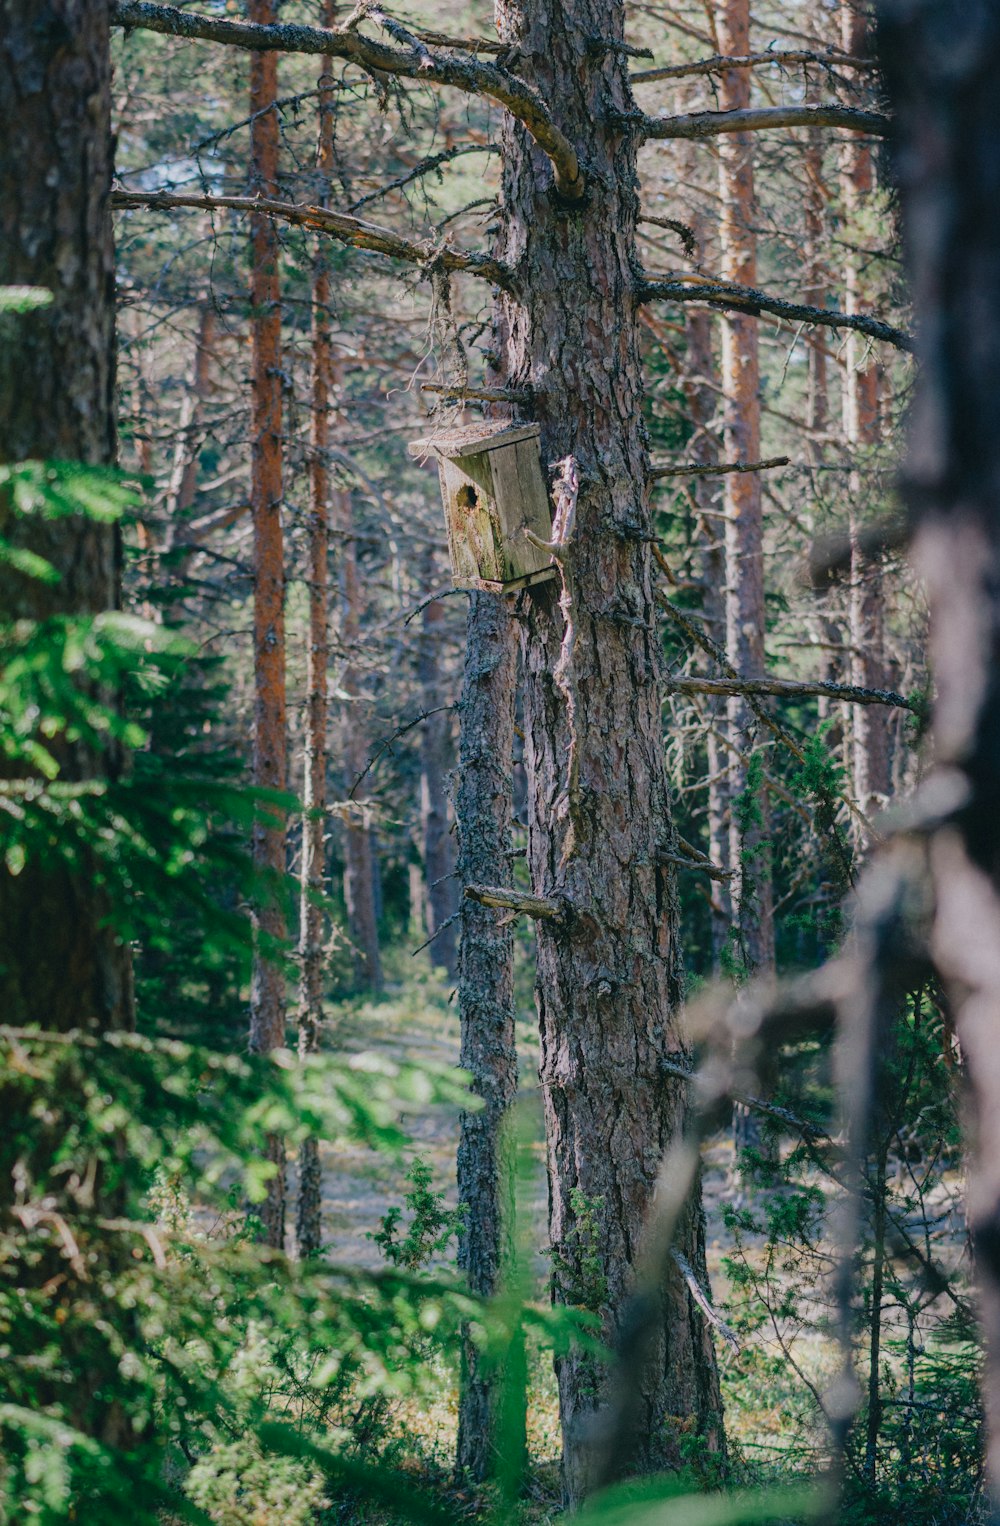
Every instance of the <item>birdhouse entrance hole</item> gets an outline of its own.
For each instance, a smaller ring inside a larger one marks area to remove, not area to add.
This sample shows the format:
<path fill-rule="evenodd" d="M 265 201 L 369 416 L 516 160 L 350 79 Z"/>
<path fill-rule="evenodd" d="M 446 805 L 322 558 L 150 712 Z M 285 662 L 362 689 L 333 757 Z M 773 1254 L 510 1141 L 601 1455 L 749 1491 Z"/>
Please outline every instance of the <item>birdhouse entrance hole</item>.
<path fill-rule="evenodd" d="M 551 539 L 551 509 L 540 457 L 538 424 L 501 426 L 480 423 L 410 444 L 411 456 L 437 459 L 454 584 L 458 587 L 507 592 L 556 576 L 550 554 L 532 542 L 527 532 L 543 542 Z"/>

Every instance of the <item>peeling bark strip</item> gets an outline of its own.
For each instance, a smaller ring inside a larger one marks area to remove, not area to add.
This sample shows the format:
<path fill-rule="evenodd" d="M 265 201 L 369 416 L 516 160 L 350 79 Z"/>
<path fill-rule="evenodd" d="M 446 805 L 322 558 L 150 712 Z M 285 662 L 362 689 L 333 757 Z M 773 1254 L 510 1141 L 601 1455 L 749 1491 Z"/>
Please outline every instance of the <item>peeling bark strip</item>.
<path fill-rule="evenodd" d="M 1000 1044 L 1000 543 L 1000 159 L 1000 7 L 985 0 L 880 0 L 878 46 L 899 124 L 901 195 L 916 309 L 921 315 L 921 371 L 906 470 L 906 492 L 917 523 L 914 556 L 926 580 L 932 617 L 931 665 L 938 685 L 934 714 L 935 750 L 957 805 L 930 845 L 936 909 L 932 953 L 948 989 L 967 1067 L 972 1128 L 968 1204 L 980 1289 L 980 1312 L 987 1349 L 983 1386 L 988 1420 L 987 1456 L 995 1508 L 1000 1504 Z"/>
<path fill-rule="evenodd" d="M 253 778 L 257 788 L 282 791 L 286 784 L 286 708 L 282 478 L 281 314 L 278 240 L 272 219 L 257 212 L 251 218 L 252 379 L 251 384 L 251 510 L 253 521 L 254 594 L 253 629 L 255 703 L 254 707 Z M 285 976 L 272 951 L 260 944 L 281 944 L 287 935 L 279 881 L 285 872 L 285 824 L 271 819 L 254 823 L 253 854 L 256 869 L 271 881 L 270 892 L 254 911 L 256 941 L 252 975 L 249 1043 L 252 1052 L 266 1053 L 285 1044 Z M 252 59 L 250 90 L 252 179 L 260 193 L 274 195 L 278 170 L 279 128 L 277 113 L 266 108 L 277 98 L 277 56 L 259 52 Z M 283 1249 L 285 1224 L 285 1165 L 283 1140 L 270 1135 L 266 1153 L 279 1169 L 271 1179 L 261 1213 L 268 1245 Z M 251 14 L 262 24 L 273 19 L 275 0 L 251 0 Z"/>
<path fill-rule="evenodd" d="M 218 19 L 140 0 L 115 0 L 110 9 L 113 23 L 127 27 L 139 27 L 173 36 L 218 42 L 260 53 L 268 50 L 327 55 L 352 61 L 366 71 L 414 79 L 421 83 L 446 86 L 494 99 L 522 124 L 549 161 L 558 193 L 569 200 L 579 199 L 586 190 L 574 145 L 554 123 L 541 95 L 513 73 L 471 56 L 434 54 L 412 34 L 397 26 L 394 31 L 407 37 L 405 49 L 393 48 L 361 36 L 356 30 L 315 28 L 294 23 L 275 24 L 273 11 L 254 10 L 250 22 Z"/>
<path fill-rule="evenodd" d="M 0 36 L 0 284 L 42 287 L 53 293 L 49 307 L 1 317 L 4 363 L 0 368 L 0 463 L 52 458 L 103 466 L 114 462 L 114 269 L 108 194 L 111 171 L 110 76 L 106 0 L 5 0 Z M 9 1021 L 60 1029 L 129 1027 L 133 1018 L 130 956 L 105 921 L 108 907 L 87 873 L 41 872 L 33 861 L 14 877 L 0 861 L 0 1010 Z M 45 585 L 0 566 L 0 605 L 5 620 L 96 614 L 118 605 L 120 545 L 117 527 L 76 518 L 11 522 L 0 500 L 3 534 L 45 557 L 61 575 L 56 585 Z M 110 750 L 99 758 L 82 746 L 57 744 L 64 782 L 105 777 L 116 764 Z"/>
<path fill-rule="evenodd" d="M 469 1206 L 460 1234 L 459 1259 L 473 1292 L 485 1298 L 498 1293 L 513 1231 L 512 1163 L 505 1147 L 504 1125 L 517 1088 L 513 984 L 513 939 L 510 919 L 489 908 L 490 902 L 468 894 L 463 904 L 459 966 L 460 1062 L 472 1075 L 472 1091 L 484 1101 L 481 1110 L 462 1114 L 457 1176 L 459 1201 Z M 503 598 L 475 591 L 470 595 L 465 675 L 461 704 L 460 760 L 456 801 L 462 878 L 495 879 L 510 874 L 513 755 L 517 630 Z M 465 1336 L 456 1459 L 458 1470 L 481 1482 L 495 1469 L 499 1373 L 483 1374 L 474 1344 Z"/>
<path fill-rule="evenodd" d="M 660 1062 L 682 1046 L 675 1019 L 681 990 L 673 870 L 657 862 L 657 847 L 671 838 L 662 738 L 657 625 L 651 576 L 636 282 L 636 157 L 639 139 L 623 54 L 613 49 L 596 58 L 587 37 L 623 38 L 622 0 L 498 0 L 497 23 L 501 40 L 518 48 L 530 85 L 557 106 L 564 131 L 588 147 L 588 175 L 600 189 L 579 212 L 560 204 L 549 193 L 547 172 L 525 130 L 509 119 L 502 125 L 504 166 L 497 254 L 524 275 L 520 303 L 501 294 L 495 316 L 503 386 L 534 389 L 544 462 L 575 460 L 579 485 L 574 542 L 559 553 L 572 578 L 575 789 L 568 791 L 570 723 L 565 688 L 553 679 L 564 647 L 559 585 L 549 582 L 522 595 L 525 757 L 529 783 L 529 861 L 534 892 L 544 903 L 566 898 L 575 910 L 567 922 L 539 919 L 537 992 L 548 1159 L 555 1298 L 595 1308 L 609 1343 L 619 1339 L 661 1154 L 681 1128 L 685 1106 L 682 1084 L 664 1074 Z M 680 1459 L 679 1419 L 722 1450 L 721 1405 L 710 1333 L 676 1263 L 669 1263 L 657 1300 L 652 1359 L 636 1377 L 636 1427 L 615 1460 L 619 1472 L 675 1466 Z M 608 1373 L 602 1365 L 576 1351 L 557 1361 L 564 1443 L 563 1487 L 570 1501 L 586 1493 L 593 1457 L 592 1441 L 608 1401 Z M 685 1210 L 678 1248 L 705 1285 L 704 1231 L 697 1199 Z"/>

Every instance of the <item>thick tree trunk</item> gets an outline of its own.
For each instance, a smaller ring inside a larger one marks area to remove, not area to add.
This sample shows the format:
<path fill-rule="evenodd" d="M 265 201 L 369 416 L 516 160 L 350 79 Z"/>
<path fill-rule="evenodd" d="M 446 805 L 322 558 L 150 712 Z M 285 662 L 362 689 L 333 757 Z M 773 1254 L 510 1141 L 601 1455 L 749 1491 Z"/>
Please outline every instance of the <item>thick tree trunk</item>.
<path fill-rule="evenodd" d="M 855 333 L 846 337 L 845 433 L 856 464 L 849 478 L 851 555 L 849 623 L 852 683 L 873 688 L 886 686 L 883 579 L 879 557 L 864 556 L 857 537 L 869 515 L 864 490 L 864 460 L 879 437 L 878 368 Z M 868 815 L 886 802 L 890 789 L 890 716 L 879 707 L 851 706 L 849 712 L 853 794 L 862 811 Z M 842 149 L 842 196 L 849 225 L 848 246 L 853 240 L 849 221 L 870 198 L 875 186 L 874 162 L 870 144 L 850 134 Z M 850 313 L 867 311 L 860 256 L 848 247 L 845 270 L 845 311 Z M 845 49 L 866 46 L 866 23 L 855 0 L 845 0 L 842 9 L 842 42 Z M 857 849 L 863 851 L 867 844 L 863 826 L 855 820 L 851 821 Z M 879 708 L 880 714 L 861 713 Z"/>
<path fill-rule="evenodd" d="M 316 899 L 325 886 L 325 838 L 327 825 L 330 489 L 329 452 L 331 379 L 333 375 L 330 316 L 330 276 L 325 241 L 319 238 L 314 258 L 312 332 L 312 391 L 309 532 L 308 536 L 309 602 L 307 661 L 299 945 L 299 1053 L 303 1058 L 317 1051 L 323 1019 L 325 915 Z M 322 1246 L 321 1171 L 317 1139 L 305 1138 L 299 1150 L 296 1231 L 298 1254 L 304 1258 L 317 1254 Z M 326 61 L 320 67 L 316 205 L 328 204 L 329 182 L 334 168 L 333 97 Z M 332 5 L 327 8 L 326 24 L 333 24 Z"/>
<path fill-rule="evenodd" d="M 28 314 L 0 316 L 4 363 L 0 368 L 0 462 L 53 458 L 106 466 L 115 459 L 113 261 L 109 194 L 111 178 L 109 26 L 107 0 L 7 0 L 0 29 L 0 284 L 43 286 L 52 293 L 51 306 Z M 108 906 L 84 867 L 75 875 L 30 862 L 15 876 L 0 862 L 0 1008 L 5 1022 L 59 1029 L 128 1027 L 133 1020 L 130 956 L 106 921 Z M 118 606 L 120 545 L 117 528 L 81 518 L 15 521 L 0 497 L 0 533 L 46 557 L 60 573 L 60 582 L 48 586 L 0 567 L 0 603 L 4 620 L 93 615 Z M 66 740 L 54 743 L 66 784 L 105 777 L 120 765 L 111 750 L 100 756 Z"/>
<path fill-rule="evenodd" d="M 983 1388 L 988 1420 L 987 1457 L 996 1516 L 1000 1520 L 1000 916 L 1000 363 L 1000 67 L 1000 9 L 994 4 L 944 3 L 940 0 L 881 0 L 879 46 L 898 125 L 902 202 L 920 331 L 921 379 L 913 415 L 905 487 L 918 529 L 913 553 L 927 585 L 932 619 L 931 657 L 938 690 L 934 709 L 935 757 L 941 771 L 926 816 L 945 823 L 931 834 L 930 859 L 934 882 L 933 957 L 949 991 L 967 1072 L 971 1128 L 967 1211 L 974 1242 L 986 1352 Z"/>
<path fill-rule="evenodd" d="M 459 1260 L 473 1292 L 485 1298 L 497 1294 L 508 1253 L 513 1220 L 512 1164 L 504 1130 L 517 1087 L 513 987 L 513 938 L 508 915 L 465 899 L 462 904 L 459 986 L 461 1065 L 472 1074 L 472 1091 L 484 1101 L 480 1111 L 462 1114 L 458 1162 L 458 1198 L 469 1207 L 460 1238 Z M 512 777 L 517 629 L 504 602 L 490 593 L 470 594 L 465 673 L 460 712 L 460 761 L 456 805 L 459 836 L 461 884 L 507 885 L 511 872 Z M 474 1344 L 465 1336 L 456 1459 L 457 1469 L 482 1482 L 495 1467 L 498 1375 L 482 1373 Z"/>
<path fill-rule="evenodd" d="M 440 709 L 444 702 L 440 669 L 440 646 L 445 604 L 436 599 L 425 607 L 418 656 L 418 673 L 424 710 L 437 712 L 428 715 L 421 728 L 421 820 L 424 855 L 426 937 L 431 938 L 430 955 L 433 963 L 444 967 L 451 981 L 456 978 L 458 967 L 458 941 L 452 919 L 458 905 L 458 884 L 455 874 L 455 847 L 449 824 L 447 780 L 453 760 L 449 713 Z M 427 569 L 433 573 L 432 562 Z"/>
<path fill-rule="evenodd" d="M 539 923 L 537 993 L 548 1154 L 554 1297 L 597 1310 L 606 1340 L 617 1340 L 659 1159 L 683 1122 L 684 1094 L 661 1070 L 662 1059 L 683 1047 L 675 1017 L 681 986 L 675 882 L 657 855 L 671 831 L 661 729 L 658 626 L 652 592 L 636 292 L 636 129 L 622 117 L 634 109 L 622 52 L 594 48 L 593 41 L 622 39 L 624 6 L 616 0 L 498 0 L 498 35 L 519 52 L 518 69 L 555 107 L 562 130 L 586 149 L 589 192 L 582 204 L 560 205 L 549 166 L 520 125 L 504 121 L 499 252 L 519 268 L 523 295 L 498 298 L 496 348 L 505 381 L 532 390 L 545 463 L 564 461 L 564 492 L 579 475 L 575 536 L 564 554 L 566 585 L 542 584 L 523 597 L 525 762 L 529 787 L 529 860 L 535 892 L 567 900 L 565 920 Z M 678 1271 L 666 1274 L 658 1351 L 642 1381 L 643 1423 L 633 1458 L 619 1458 L 621 1469 L 672 1466 L 680 1459 L 678 1422 L 705 1434 L 709 1447 L 721 1447 L 720 1400 L 711 1341 Z M 587 1490 L 592 1435 L 607 1398 L 607 1369 L 578 1351 L 557 1361 L 564 1444 L 563 1488 L 571 1501 Z M 684 1224 L 679 1248 L 704 1276 L 704 1242 L 700 1203 L 694 1203 Z"/>
<path fill-rule="evenodd" d="M 355 811 L 345 822 L 344 833 L 345 872 L 344 884 L 349 933 L 354 951 L 354 972 L 357 985 L 376 994 L 382 990 L 383 983 L 378 933 L 377 870 L 371 822 L 363 785 L 353 796 Z M 335 520 L 341 536 L 340 582 L 341 586 L 341 637 L 346 659 L 339 686 L 350 700 L 343 713 L 343 752 L 346 789 L 350 791 L 367 766 L 366 730 L 359 702 L 363 694 L 352 661 L 360 639 L 360 598 L 351 499 L 349 493 L 340 489 L 335 496 Z"/>
<path fill-rule="evenodd" d="M 769 851 L 769 809 L 765 788 L 756 789 L 752 800 L 747 800 L 747 773 L 739 758 L 752 752 L 756 730 L 755 718 L 743 699 L 734 696 L 729 703 L 730 736 L 735 748 L 730 787 L 730 862 L 740 870 L 734 886 L 741 953 L 748 970 L 766 972 L 774 968 L 773 892 Z M 762 500 L 760 475 L 735 473 L 724 478 L 726 562 L 727 658 L 741 674 L 752 678 L 765 675 L 765 619 Z M 724 395 L 724 434 L 727 460 L 758 460 L 760 456 L 759 348 L 757 319 L 731 314 L 722 319 L 722 379 Z M 743 285 L 757 286 L 753 133 L 724 135 L 718 145 L 721 205 L 722 279 Z M 719 13 L 720 48 L 726 56 L 746 55 L 750 49 L 750 0 L 722 0 Z M 719 77 L 719 106 L 722 111 L 746 109 L 750 105 L 751 70 L 725 70 Z"/>
<path fill-rule="evenodd" d="M 278 238 L 273 222 L 262 215 L 251 216 L 252 273 L 251 502 L 254 539 L 254 673 L 255 690 L 253 776 L 258 788 L 282 790 L 286 787 L 286 710 L 282 464 L 281 321 Z M 285 988 L 282 968 L 260 940 L 283 942 L 286 930 L 278 879 L 285 874 L 285 825 L 270 818 L 256 823 L 253 839 L 254 865 L 273 882 L 254 912 L 257 935 L 251 987 L 250 1049 L 263 1054 L 285 1043 Z M 278 113 L 270 107 L 277 97 L 277 53 L 253 53 L 250 68 L 252 186 L 258 195 L 276 198 L 279 142 Z M 272 1136 L 266 1151 L 278 1167 L 261 1212 L 268 1244 L 281 1249 L 284 1242 L 285 1210 L 284 1142 Z M 248 19 L 262 25 L 276 21 L 276 0 L 249 0 Z"/>

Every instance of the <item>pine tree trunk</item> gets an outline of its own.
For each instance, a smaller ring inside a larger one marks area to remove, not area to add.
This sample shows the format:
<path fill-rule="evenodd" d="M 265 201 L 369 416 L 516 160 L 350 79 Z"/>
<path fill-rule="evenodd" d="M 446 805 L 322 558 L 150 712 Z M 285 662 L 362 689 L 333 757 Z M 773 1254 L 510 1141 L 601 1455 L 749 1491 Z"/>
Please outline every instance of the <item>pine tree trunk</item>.
<path fill-rule="evenodd" d="M 712 346 L 712 318 L 705 312 L 686 313 L 687 345 L 685 391 L 689 417 L 695 431 L 688 453 L 690 461 L 706 465 L 718 458 L 718 445 L 714 442 L 712 426 L 716 415 L 716 394 L 711 385 L 714 369 Z M 716 493 L 710 479 L 695 476 L 687 487 L 697 509 L 701 576 L 702 613 L 711 639 L 724 649 L 726 640 L 725 547 L 723 531 L 718 517 L 711 512 Z M 713 862 L 727 869 L 730 865 L 729 799 L 730 759 L 725 743 L 726 701 L 707 697 L 704 706 L 708 776 L 707 851 Z M 732 903 L 729 881 L 712 882 L 710 893 L 713 967 L 718 972 L 729 940 L 732 917 Z"/>
<path fill-rule="evenodd" d="M 426 937 L 432 939 L 429 952 L 433 963 L 444 967 L 451 981 L 457 976 L 458 941 L 452 920 L 458 905 L 458 886 L 455 874 L 455 849 L 449 823 L 447 781 L 453 759 L 449 714 L 439 708 L 444 704 L 439 652 L 445 605 L 438 599 L 425 606 L 418 655 L 418 673 L 424 710 L 430 711 L 421 728 L 421 820 L 424 852 L 425 908 Z M 434 573 L 432 562 L 427 571 Z"/>
<path fill-rule="evenodd" d="M 344 835 L 345 872 L 344 883 L 349 935 L 354 949 L 354 975 L 358 987 L 377 994 L 383 987 L 378 931 L 377 874 L 373 836 L 364 784 L 353 795 L 355 810 L 345 822 Z M 343 755 L 346 789 L 350 792 L 367 766 L 366 728 L 360 703 L 362 693 L 353 662 L 360 638 L 360 599 L 351 501 L 350 494 L 340 489 L 335 496 L 336 523 L 341 535 L 341 639 L 346 658 L 339 686 L 350 700 L 343 713 Z"/>
<path fill-rule="evenodd" d="M 183 528 L 182 520 L 193 504 L 197 485 L 200 446 L 198 436 L 206 399 L 210 391 L 212 366 L 217 322 L 215 310 L 209 298 L 200 307 L 195 347 L 193 384 L 185 389 L 182 400 L 170 480 L 167 489 L 167 509 L 168 525 L 165 539 L 168 547 L 173 546 Z"/>
<path fill-rule="evenodd" d="M 762 493 L 758 473 L 725 476 L 727 658 L 742 675 L 754 677 L 765 675 L 765 620 Z M 765 788 L 758 788 L 743 810 L 730 810 L 730 862 L 741 870 L 733 884 L 742 957 L 751 971 L 769 972 L 774 968 L 773 892 L 769 851 L 769 807 Z M 721 206 L 722 279 L 740 284 L 757 286 L 754 174 L 754 133 L 723 135 L 718 144 Z M 760 456 L 760 382 L 757 320 L 731 314 L 722 320 L 722 370 L 726 459 L 757 460 Z M 730 782 L 730 802 L 745 801 L 748 774 L 738 755 L 750 755 L 756 739 L 756 722 L 746 702 L 736 695 L 728 701 L 730 736 L 736 752 Z M 750 52 L 750 0 L 722 0 L 719 13 L 720 49 L 728 57 Z M 746 109 L 750 105 L 751 71 L 737 68 L 719 75 L 719 106 L 722 111 Z"/>
<path fill-rule="evenodd" d="M 675 1019 L 681 984 L 675 882 L 656 852 L 671 830 L 661 728 L 659 633 L 652 588 L 636 288 L 636 135 L 623 115 L 634 109 L 622 53 L 593 48 L 593 39 L 622 39 L 624 5 L 615 0 L 498 0 L 499 37 L 518 51 L 518 69 L 553 106 L 563 131 L 586 148 L 590 193 L 583 204 L 560 205 L 549 167 L 518 123 L 504 121 L 499 252 L 519 269 L 522 295 L 498 298 L 496 349 L 505 381 L 532 390 L 546 464 L 573 458 L 563 477 L 579 476 L 575 539 L 566 556 L 567 588 L 543 583 L 522 599 L 525 757 L 529 799 L 529 864 L 536 894 L 565 897 L 569 912 L 562 924 L 539 923 L 537 993 L 549 1175 L 554 1298 L 594 1308 L 606 1339 L 615 1343 L 630 1288 L 659 1158 L 682 1124 L 685 1094 L 660 1069 L 665 1056 L 683 1047 Z M 711 1340 L 679 1274 L 669 1269 L 656 1359 L 639 1380 L 644 1421 L 632 1457 L 619 1458 L 621 1469 L 672 1466 L 680 1460 L 678 1417 L 721 1447 L 720 1401 Z M 566 1497 L 578 1500 L 589 1485 L 592 1435 L 608 1396 L 605 1366 L 576 1351 L 557 1360 Z M 700 1203 L 692 1205 L 678 1247 L 704 1276 L 704 1242 Z"/>
<path fill-rule="evenodd" d="M 485 1298 L 497 1294 L 512 1232 L 513 1214 L 511 1161 L 503 1130 L 517 1088 L 513 988 L 513 935 L 506 915 L 464 899 L 459 964 L 459 1006 L 461 1025 L 461 1065 L 472 1074 L 472 1090 L 483 1102 L 482 1110 L 462 1114 L 457 1168 L 459 1201 L 468 1206 L 460 1240 L 459 1261 L 473 1292 Z M 468 619 L 465 676 L 461 703 L 460 760 L 456 798 L 461 884 L 507 885 L 511 880 L 512 771 L 517 629 L 503 601 L 490 593 L 471 593 Z M 495 1469 L 497 1373 L 483 1374 L 475 1347 L 465 1334 L 456 1459 L 457 1470 L 481 1482 Z"/>
<path fill-rule="evenodd" d="M 314 258 L 312 305 L 312 390 L 309 528 L 308 532 L 308 627 L 299 948 L 299 1054 L 304 1058 L 318 1050 L 322 1025 L 325 963 L 323 909 L 315 900 L 325 887 L 325 840 L 327 820 L 329 613 L 329 533 L 330 529 L 329 416 L 333 369 L 330 318 L 330 275 L 325 241 L 319 238 Z M 299 1257 L 316 1256 L 322 1247 L 321 1176 L 318 1141 L 310 1135 L 299 1148 L 296 1240 Z M 328 204 L 329 182 L 334 168 L 333 99 L 327 61 L 320 64 L 316 205 Z M 328 6 L 327 25 L 334 20 Z"/>
<path fill-rule="evenodd" d="M 879 560 L 863 554 L 857 537 L 869 515 L 864 492 L 864 460 L 879 437 L 878 398 L 878 371 L 859 335 L 849 333 L 846 342 L 845 432 L 855 464 L 849 479 L 851 555 L 849 621 L 852 683 L 871 688 L 887 687 L 884 621 L 884 590 Z M 890 790 L 890 714 L 882 706 L 850 706 L 850 726 L 853 794 L 862 811 L 868 815 L 885 803 Z M 869 201 L 876 184 L 871 145 L 850 134 L 843 147 L 842 194 L 848 220 Z M 845 310 L 853 313 L 867 310 L 860 256 L 848 247 L 845 270 Z M 866 47 L 865 19 L 853 0 L 845 0 L 842 9 L 842 42 L 845 50 Z M 859 852 L 868 846 L 863 826 L 852 818 L 852 829 Z M 848 245 L 853 236 L 849 223 Z"/>
<path fill-rule="evenodd" d="M 282 791 L 286 786 L 286 714 L 283 532 L 282 527 L 282 434 L 281 321 L 278 238 L 273 222 L 262 215 L 251 216 L 252 273 L 251 498 L 254 546 L 254 677 L 255 688 L 253 775 L 256 787 Z M 285 874 L 285 825 L 269 818 L 254 825 L 253 846 L 255 867 L 274 882 L 255 908 L 256 943 L 251 988 L 250 1049 L 264 1054 L 285 1043 L 285 980 L 278 962 L 262 946 L 261 940 L 285 940 L 285 919 L 277 877 Z M 279 130 L 276 110 L 268 109 L 277 98 L 277 54 L 253 53 L 250 65 L 252 190 L 263 197 L 277 197 Z M 278 1167 L 261 1210 L 268 1245 L 283 1248 L 285 1227 L 285 1170 L 283 1141 L 271 1135 L 266 1154 Z M 249 20 L 267 25 L 277 20 L 276 0 L 249 0 Z"/>
<path fill-rule="evenodd" d="M 51 306 L 25 314 L 0 316 L 3 362 L 0 368 L 0 462 L 55 458 L 103 467 L 115 461 L 114 384 L 114 267 L 109 199 L 111 169 L 109 26 L 107 0 L 7 0 L 0 34 L 0 285 L 38 285 L 52 292 Z M 16 876 L 0 860 L 0 1008 L 5 1022 L 53 1029 L 130 1027 L 133 1017 L 130 955 L 106 921 L 108 906 L 84 864 L 75 874 L 30 861 Z M 119 605 L 120 543 L 118 528 L 86 519 L 14 520 L 0 497 L 0 534 L 48 559 L 60 574 L 58 583 L 46 585 L 0 566 L 0 603 L 5 621 L 95 615 Z M 111 748 L 99 755 L 80 744 L 52 738 L 65 784 L 109 777 L 121 764 Z"/>

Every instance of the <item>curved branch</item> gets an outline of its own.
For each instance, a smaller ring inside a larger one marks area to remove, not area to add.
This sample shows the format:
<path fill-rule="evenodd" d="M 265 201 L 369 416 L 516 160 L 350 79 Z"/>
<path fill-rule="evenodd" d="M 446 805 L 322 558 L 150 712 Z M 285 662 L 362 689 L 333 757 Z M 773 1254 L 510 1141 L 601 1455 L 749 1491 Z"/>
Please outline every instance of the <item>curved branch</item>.
<path fill-rule="evenodd" d="M 575 148 L 554 123 L 542 99 L 527 83 L 498 66 L 468 55 L 435 53 L 414 36 L 412 45 L 396 49 L 362 36 L 355 30 L 328 29 L 293 23 L 262 24 L 202 15 L 146 0 L 112 0 L 109 13 L 112 24 L 189 39 L 205 40 L 252 51 L 292 52 L 341 58 L 354 63 L 367 71 L 414 79 L 423 83 L 448 86 L 495 100 L 519 120 L 552 163 L 557 190 L 568 200 L 578 200 L 584 192 L 584 179 Z"/>
<path fill-rule="evenodd" d="M 836 310 L 789 302 L 771 296 L 756 289 L 723 282 L 692 282 L 684 280 L 646 278 L 640 284 L 640 301 L 661 299 L 682 302 L 700 302 L 707 305 L 757 316 L 766 313 L 790 321 L 832 328 L 853 330 L 912 354 L 914 350 L 914 342 L 906 333 L 870 315 L 846 313 Z"/>
<path fill-rule="evenodd" d="M 721 112 L 709 111 L 659 118 L 647 118 L 642 130 L 646 140 L 705 139 L 723 134 L 778 128 L 813 127 L 841 128 L 878 137 L 887 137 L 891 129 L 890 120 L 881 114 L 838 104 L 808 106 L 755 108 Z"/>
<path fill-rule="evenodd" d="M 343 243 L 427 267 L 434 265 L 447 271 L 462 271 L 494 283 L 513 295 L 517 294 L 514 271 L 502 262 L 477 252 L 460 250 L 425 239 L 409 240 L 379 225 L 321 207 L 289 203 L 254 197 L 162 192 L 149 193 L 116 190 L 111 193 L 112 206 L 121 209 L 146 209 L 156 211 L 190 208 L 211 211 L 226 209 L 266 215 L 325 234 Z"/>

